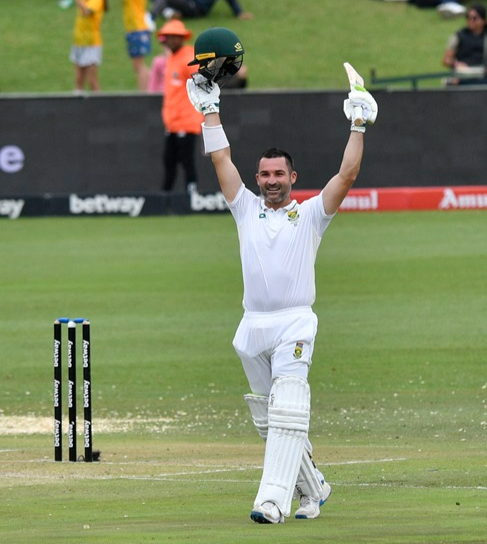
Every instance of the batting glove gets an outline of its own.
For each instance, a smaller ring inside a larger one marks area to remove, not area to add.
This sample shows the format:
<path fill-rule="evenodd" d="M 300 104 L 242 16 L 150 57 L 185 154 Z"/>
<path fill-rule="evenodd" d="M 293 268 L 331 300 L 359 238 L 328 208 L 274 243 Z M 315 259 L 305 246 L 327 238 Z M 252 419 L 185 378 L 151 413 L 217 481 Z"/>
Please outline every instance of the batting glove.
<path fill-rule="evenodd" d="M 358 107 L 361 109 L 361 117 L 364 123 L 369 124 L 374 124 L 378 114 L 378 107 L 377 103 L 370 93 L 363 87 L 356 85 L 354 90 L 349 93 L 348 98 L 344 102 L 344 112 L 346 116 L 352 123 L 351 130 L 365 132 L 365 126 L 359 126 L 355 125 L 356 118 L 356 113 L 355 108 Z"/>
<path fill-rule="evenodd" d="M 194 74 L 193 77 L 188 79 L 186 85 L 188 97 L 193 106 L 197 111 L 206 115 L 210 113 L 219 113 L 219 105 L 220 89 L 218 84 L 209 81 L 200 74 Z"/>

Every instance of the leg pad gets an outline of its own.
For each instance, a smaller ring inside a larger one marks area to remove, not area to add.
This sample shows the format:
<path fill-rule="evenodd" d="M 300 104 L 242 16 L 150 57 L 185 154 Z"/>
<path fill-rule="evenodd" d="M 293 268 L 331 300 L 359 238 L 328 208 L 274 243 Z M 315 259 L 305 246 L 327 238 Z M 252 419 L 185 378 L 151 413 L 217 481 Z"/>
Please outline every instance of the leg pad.
<path fill-rule="evenodd" d="M 290 376 L 279 378 L 274 382 L 269 398 L 268 421 L 268 430 L 263 473 L 259 490 L 254 504 L 255 508 L 267 501 L 273 502 L 277 505 L 284 516 L 289 516 L 292 498 L 298 474 L 302 460 L 309 426 L 310 410 L 310 392 L 308 383 L 302 378 Z"/>

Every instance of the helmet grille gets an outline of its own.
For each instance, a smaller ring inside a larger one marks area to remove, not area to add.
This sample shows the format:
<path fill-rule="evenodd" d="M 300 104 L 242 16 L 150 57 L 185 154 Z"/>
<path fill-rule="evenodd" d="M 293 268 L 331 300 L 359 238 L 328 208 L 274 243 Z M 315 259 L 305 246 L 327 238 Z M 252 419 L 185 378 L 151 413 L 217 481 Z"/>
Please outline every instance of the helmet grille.
<path fill-rule="evenodd" d="M 199 86 L 207 86 L 211 89 L 211 83 L 218 83 L 220 87 L 224 86 L 229 79 L 237 73 L 241 67 L 243 62 L 243 55 L 231 57 L 222 57 L 205 61 L 200 61 L 200 66 L 198 72 L 206 78 L 207 82 L 199 84 Z"/>

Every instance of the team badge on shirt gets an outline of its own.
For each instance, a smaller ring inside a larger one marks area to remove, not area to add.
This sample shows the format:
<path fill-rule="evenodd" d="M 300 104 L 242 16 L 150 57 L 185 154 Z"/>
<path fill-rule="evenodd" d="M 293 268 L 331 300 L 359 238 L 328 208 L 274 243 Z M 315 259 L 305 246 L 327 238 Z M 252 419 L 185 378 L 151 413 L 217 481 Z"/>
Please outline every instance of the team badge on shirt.
<path fill-rule="evenodd" d="M 293 356 L 295 360 L 296 359 L 300 359 L 302 357 L 303 349 L 303 342 L 296 342 L 296 343 Z"/>
<path fill-rule="evenodd" d="M 288 221 L 292 224 L 297 225 L 299 220 L 299 214 L 298 210 L 292 210 L 287 212 Z"/>

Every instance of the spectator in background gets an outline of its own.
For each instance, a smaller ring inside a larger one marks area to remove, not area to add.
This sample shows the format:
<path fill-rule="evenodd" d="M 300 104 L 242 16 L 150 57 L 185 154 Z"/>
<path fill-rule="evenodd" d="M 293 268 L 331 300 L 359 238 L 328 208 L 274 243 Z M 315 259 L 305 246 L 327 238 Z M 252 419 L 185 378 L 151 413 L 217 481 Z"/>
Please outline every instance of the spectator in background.
<path fill-rule="evenodd" d="M 104 12 L 108 10 L 108 0 L 75 0 L 77 8 L 73 34 L 73 43 L 71 48 L 70 57 L 71 62 L 75 65 L 75 88 L 76 92 L 83 92 L 86 84 L 91 91 L 99 91 L 100 87 L 98 79 L 98 67 L 102 61 L 102 43 L 101 28 Z"/>
<path fill-rule="evenodd" d="M 486 84 L 487 51 L 486 10 L 482 4 L 472 4 L 467 9 L 467 26 L 458 31 L 450 37 L 443 58 L 443 64 L 449 68 L 453 68 L 459 77 L 451 83 L 464 84 Z"/>
<path fill-rule="evenodd" d="M 145 61 L 145 57 L 149 55 L 151 51 L 151 32 L 146 21 L 146 17 L 147 0 L 122 0 L 123 15 L 123 19 L 129 56 L 131 59 L 137 82 L 137 87 L 139 91 L 147 91 L 150 70 Z"/>
<path fill-rule="evenodd" d="M 164 44 L 164 40 L 158 36 L 159 41 L 163 48 L 163 52 L 153 58 L 151 66 L 147 91 L 153 93 L 160 93 L 164 94 L 164 89 L 166 69 L 168 52 L 169 51 Z"/>
<path fill-rule="evenodd" d="M 154 0 L 154 4 L 151 10 L 151 14 L 154 21 L 158 16 L 162 16 L 167 19 L 178 18 L 199 18 L 206 17 L 213 7 L 217 0 Z M 237 0 L 226 0 L 234 15 L 240 19 L 253 19 L 253 14 L 249 12 L 245 12 Z"/>
<path fill-rule="evenodd" d="M 165 146 L 163 154 L 164 179 L 163 186 L 163 191 L 172 191 L 177 177 L 178 164 L 182 165 L 185 175 L 185 183 L 188 192 L 196 191 L 198 180 L 196 166 L 196 145 L 202 130 L 201 125 L 204 119 L 203 115 L 195 111 L 187 95 L 186 88 L 186 81 L 197 70 L 198 66 L 187 66 L 194 58 L 194 48 L 190 45 L 184 45 L 185 41 L 191 38 L 192 34 L 180 20 L 170 20 L 158 31 L 158 38 L 169 50 L 166 63 L 162 117 L 166 133 Z"/>

